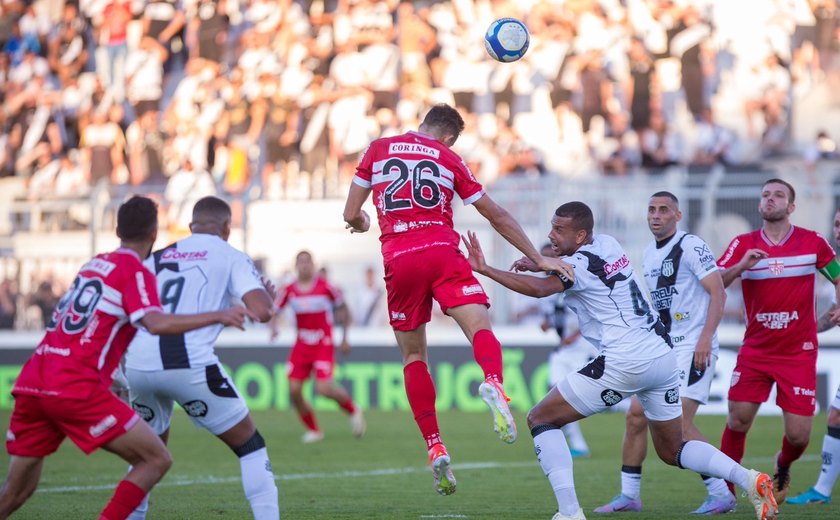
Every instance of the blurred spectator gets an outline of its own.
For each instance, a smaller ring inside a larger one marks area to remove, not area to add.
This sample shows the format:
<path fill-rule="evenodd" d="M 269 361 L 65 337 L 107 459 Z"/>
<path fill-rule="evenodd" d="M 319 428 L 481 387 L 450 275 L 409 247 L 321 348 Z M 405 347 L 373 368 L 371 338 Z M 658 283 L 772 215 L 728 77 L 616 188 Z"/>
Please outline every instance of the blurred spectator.
<path fill-rule="evenodd" d="M 808 169 L 812 171 L 820 160 L 837 159 L 838 155 L 837 145 L 825 130 L 819 130 L 815 139 L 804 148 L 802 155 Z"/>
<path fill-rule="evenodd" d="M 80 143 L 83 163 L 90 171 L 90 180 L 92 187 L 101 182 L 109 182 L 116 185 L 126 181 L 120 178 L 120 169 L 124 163 L 125 138 L 119 125 L 109 120 L 107 112 L 97 108 L 93 113 L 91 124 L 87 125 L 82 133 Z"/>
<path fill-rule="evenodd" d="M 45 328 L 58 301 L 58 297 L 54 289 L 51 277 L 48 277 L 40 282 L 32 283 L 37 288 L 31 293 L 27 299 L 27 307 L 31 309 L 33 317 L 36 321 L 33 325 L 38 329 Z"/>
<path fill-rule="evenodd" d="M 736 139 L 732 132 L 716 123 L 713 117 L 711 109 L 705 107 L 701 114 L 701 118 L 696 125 L 696 139 L 694 145 L 694 154 L 691 160 L 691 164 L 698 165 L 726 164 L 730 162 L 729 155 L 730 149 Z"/>
<path fill-rule="evenodd" d="M 237 66 L 232 72 L 229 84 L 224 87 L 222 96 L 226 103 L 217 130 L 217 137 L 225 145 L 228 162 L 223 184 L 227 193 L 238 196 L 251 185 L 251 161 L 254 148 L 258 142 L 264 125 L 266 113 L 265 100 L 259 96 L 254 84 L 244 84 L 244 72 Z"/>
<path fill-rule="evenodd" d="M 173 65 L 174 53 L 181 53 L 185 50 L 182 34 L 186 22 L 185 11 L 181 0 L 149 0 L 144 7 L 142 16 L 143 26 L 143 35 L 155 40 L 166 50 L 165 72 L 169 72 Z"/>
<path fill-rule="evenodd" d="M 127 37 L 129 23 L 133 17 L 129 0 L 104 0 L 109 2 L 103 8 L 100 39 L 106 43 L 108 62 L 107 71 L 108 69 L 109 85 L 114 88 L 116 100 L 121 102 L 124 97 L 126 70 L 126 61 L 128 52 Z"/>
<path fill-rule="evenodd" d="M 650 116 L 650 126 L 642 130 L 640 140 L 642 155 L 642 166 L 659 169 L 678 164 L 682 156 L 683 151 L 681 138 L 677 133 L 671 130 L 660 112 L 653 112 Z"/>
<path fill-rule="evenodd" d="M 265 163 L 262 174 L 262 186 L 265 196 L 275 199 L 280 192 L 288 197 L 288 177 L 292 169 L 291 163 L 297 161 L 296 152 L 299 123 L 299 109 L 294 99 L 287 96 L 283 91 L 281 82 L 277 79 L 272 78 L 264 84 L 263 93 L 267 100 L 267 115 L 265 125 L 266 148 Z"/>
<path fill-rule="evenodd" d="M 225 56 L 227 48 L 230 22 L 227 12 L 228 2 L 224 0 L 199 0 L 194 18 L 190 21 L 189 30 L 194 34 L 195 44 L 193 56 L 219 64 L 225 63 Z"/>
<path fill-rule="evenodd" d="M 168 218 L 170 229 L 183 231 L 188 229 L 191 221 L 193 205 L 203 197 L 215 195 L 216 191 L 213 179 L 205 169 L 195 169 L 190 160 L 186 160 L 185 164 L 170 177 L 166 185 L 164 197 L 168 206 Z"/>
<path fill-rule="evenodd" d="M 125 66 L 125 72 L 128 88 L 128 98 L 137 118 L 141 118 L 147 113 L 151 112 L 156 121 L 160 102 L 163 92 L 163 65 L 167 57 L 167 52 L 163 45 L 149 37 L 143 37 L 137 48 L 129 51 Z"/>
<path fill-rule="evenodd" d="M 16 282 L 10 278 L 5 278 L 0 284 L 0 330 L 10 330 L 14 328 L 17 314 L 17 301 L 19 296 Z"/>
<path fill-rule="evenodd" d="M 364 285 L 356 290 L 356 305 L 352 308 L 357 309 L 354 318 L 356 324 L 360 326 L 382 326 L 388 324 L 388 315 L 384 287 L 377 281 L 376 272 L 372 266 L 365 269 L 364 281 Z"/>

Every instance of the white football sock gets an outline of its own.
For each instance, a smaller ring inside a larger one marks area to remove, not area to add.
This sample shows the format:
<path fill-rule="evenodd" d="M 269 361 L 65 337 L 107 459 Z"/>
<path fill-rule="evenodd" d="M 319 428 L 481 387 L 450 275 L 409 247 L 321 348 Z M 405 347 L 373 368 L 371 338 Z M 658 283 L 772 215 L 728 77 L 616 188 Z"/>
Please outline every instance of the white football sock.
<path fill-rule="evenodd" d="M 569 445 L 573 449 L 582 452 L 588 452 L 589 449 L 581 430 L 579 422 L 573 422 L 562 427 L 562 430 L 566 437 Z"/>
<path fill-rule="evenodd" d="M 694 471 L 700 474 L 727 480 L 746 490 L 749 486 L 749 472 L 729 457 L 708 443 L 700 441 L 692 440 L 685 443 L 682 448 L 677 462 L 684 468 Z"/>
<path fill-rule="evenodd" d="M 641 467 L 622 466 L 621 477 L 621 494 L 633 499 L 640 500 L 641 475 Z"/>
<path fill-rule="evenodd" d="M 266 448 L 263 447 L 240 458 L 241 474 L 245 495 L 250 504 L 255 520 L 278 520 L 280 516 L 278 498 L 278 493 Z"/>
<path fill-rule="evenodd" d="M 815 490 L 825 496 L 831 496 L 833 487 L 840 474 L 840 438 L 835 437 L 825 434 L 822 449 L 823 465 L 817 482 L 814 486 Z"/>
<path fill-rule="evenodd" d="M 551 485 L 557 500 L 559 512 L 563 515 L 571 516 L 578 512 L 580 508 L 574 487 L 573 464 L 571 455 L 563 433 L 560 429 L 550 429 L 540 433 L 533 438 L 538 460 Z"/>
<path fill-rule="evenodd" d="M 709 496 L 725 496 L 730 494 L 728 487 L 725 480 L 719 478 L 711 477 L 707 475 L 700 475 L 704 477 L 703 482 L 707 489 Z"/>

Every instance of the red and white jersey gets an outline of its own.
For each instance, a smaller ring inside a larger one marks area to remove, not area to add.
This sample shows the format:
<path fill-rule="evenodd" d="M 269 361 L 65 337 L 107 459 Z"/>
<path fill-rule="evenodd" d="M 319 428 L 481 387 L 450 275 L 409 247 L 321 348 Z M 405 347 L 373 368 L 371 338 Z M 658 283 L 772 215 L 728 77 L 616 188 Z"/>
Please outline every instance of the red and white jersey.
<path fill-rule="evenodd" d="M 409 132 L 403 135 L 378 139 L 372 142 L 361 159 L 353 182 L 365 188 L 372 188 L 381 232 L 382 251 L 385 261 L 404 253 L 444 245 L 458 246 L 460 238 L 453 228 L 452 213 L 452 200 L 455 193 L 467 204 L 472 204 L 484 195 L 482 186 L 459 156 L 433 137 L 417 132 Z"/>
<path fill-rule="evenodd" d="M 47 326 L 47 332 L 32 356 L 23 367 L 12 391 L 13 394 L 44 395 L 83 399 L 90 395 L 92 386 L 99 385 L 110 386 L 113 373 L 136 332 L 135 324 L 150 312 L 162 312 L 154 276 L 143 264 L 136 252 L 126 249 L 119 249 L 113 252 L 98 255 L 86 263 L 78 273 L 71 287 L 58 303 Z"/>
<path fill-rule="evenodd" d="M 818 271 L 834 260 L 834 252 L 826 240 L 816 232 L 792 226 L 790 232 L 779 244 L 775 245 L 769 240 L 762 229 L 736 237 L 718 261 L 718 267 L 724 269 L 734 266 L 741 260 L 748 249 L 756 248 L 767 252 L 769 256 L 741 274 L 742 288 L 747 326 L 741 352 L 756 356 L 783 357 L 800 354 L 816 358 L 817 340 L 815 298 L 815 278 Z"/>
<path fill-rule="evenodd" d="M 340 291 L 323 278 L 319 277 L 314 282 L 310 288 L 304 289 L 300 287 L 296 281 L 286 286 L 277 297 L 276 306 L 279 311 L 288 305 L 295 315 L 297 327 L 297 341 L 309 345 L 316 345 L 323 342 L 332 343 L 332 337 L 333 309 L 343 303 L 343 297 Z"/>

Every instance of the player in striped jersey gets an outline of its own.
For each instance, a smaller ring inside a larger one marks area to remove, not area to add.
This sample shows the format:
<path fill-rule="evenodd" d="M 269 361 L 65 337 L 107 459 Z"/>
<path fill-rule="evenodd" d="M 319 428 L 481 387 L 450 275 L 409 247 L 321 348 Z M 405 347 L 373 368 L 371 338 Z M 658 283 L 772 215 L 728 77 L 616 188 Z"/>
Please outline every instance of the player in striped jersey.
<path fill-rule="evenodd" d="M 809 442 L 816 402 L 816 382 L 817 340 L 815 294 L 816 274 L 820 273 L 835 285 L 836 294 L 840 295 L 840 266 L 829 243 L 819 233 L 791 225 L 790 216 L 795 209 L 795 189 L 782 179 L 770 179 L 763 186 L 758 210 L 763 220 L 763 228 L 736 237 L 718 261 L 726 287 L 740 277 L 743 293 L 747 326 L 730 384 L 728 420 L 721 441 L 721 450 L 736 460 L 741 460 L 745 449 L 746 437 L 761 404 L 767 400 L 772 386 L 776 385 L 777 394 L 776 403 L 783 411 L 784 435 L 780 451 L 777 455 L 774 479 L 774 492 L 780 503 L 786 499 L 790 480 L 790 467 L 804 452 Z M 829 318 L 835 323 L 840 323 L 840 310 L 834 310 Z"/>
<path fill-rule="evenodd" d="M 303 396 L 303 384 L 314 371 L 316 392 L 335 401 L 349 415 L 353 434 L 360 438 L 366 429 L 362 410 L 354 403 L 346 390 L 334 382 L 333 375 L 335 360 L 332 325 L 334 312 L 342 328 L 341 351 L 345 354 L 351 350 L 346 336 L 349 323 L 349 311 L 340 291 L 321 276 L 317 276 L 311 252 L 301 250 L 296 256 L 297 279 L 279 292 L 275 304 L 277 311 L 289 306 L 295 315 L 297 330 L 296 341 L 292 348 L 287 365 L 291 401 L 306 429 L 302 439 L 305 444 L 322 440 L 324 435 L 317 425 L 313 409 Z M 272 340 L 277 336 L 276 319 L 272 323 Z"/>
<path fill-rule="evenodd" d="M 154 335 L 144 331 L 139 333 L 129 348 L 125 364 L 132 406 L 166 443 L 168 439 L 174 403 L 178 402 L 196 426 L 210 431 L 228 446 L 239 459 L 244 491 L 256 519 L 275 520 L 279 518 L 278 493 L 265 444 L 240 393 L 219 362 L 213 347 L 222 327 L 209 326 L 184 334 Z M 222 200 L 212 196 L 201 199 L 194 205 L 190 227 L 192 235 L 153 253 L 145 264 L 155 273 L 162 304 L 170 313 L 180 314 L 229 308 L 233 300 L 241 300 L 260 322 L 270 320 L 273 288 L 263 280 L 249 257 L 227 243 L 231 229 L 231 208 Z M 145 518 L 148 507 L 148 496 L 130 518 L 136 520 Z"/>

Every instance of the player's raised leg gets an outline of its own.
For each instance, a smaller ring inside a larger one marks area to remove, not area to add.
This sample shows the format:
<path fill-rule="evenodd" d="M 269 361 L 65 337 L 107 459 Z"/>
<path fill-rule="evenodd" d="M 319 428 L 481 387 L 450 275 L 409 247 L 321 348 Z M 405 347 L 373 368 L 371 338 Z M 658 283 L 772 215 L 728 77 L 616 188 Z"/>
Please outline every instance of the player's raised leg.
<path fill-rule="evenodd" d="M 585 417 L 572 407 L 556 387 L 551 389 L 545 397 L 530 410 L 527 419 L 535 447 L 535 452 L 541 467 L 548 479 L 557 500 L 558 510 L 555 520 L 575 520 L 585 518 L 577 498 L 574 483 L 572 456 L 561 428 L 567 424 L 581 419 Z"/>
<path fill-rule="evenodd" d="M 822 448 L 822 467 L 816 484 L 807 491 L 796 497 L 788 499 L 787 503 L 798 505 L 809 504 L 827 504 L 831 502 L 832 490 L 840 474 L 840 408 L 834 406 L 840 404 L 840 387 L 838 393 L 829 411 L 827 432 L 824 437 Z"/>
<path fill-rule="evenodd" d="M 300 420 L 306 428 L 306 431 L 302 438 L 303 443 L 313 443 L 321 440 L 325 437 L 318 426 L 313 409 L 303 395 L 303 386 L 306 379 L 289 376 L 289 383 L 290 399 L 297 413 Z"/>
<path fill-rule="evenodd" d="M 256 427 L 249 413 L 245 418 L 228 430 L 218 435 L 219 439 L 226 443 L 239 458 L 241 471 L 241 477 L 245 495 L 250 504 L 255 520 L 276 520 L 280 518 L 278 498 L 278 490 L 276 486 L 265 442 Z"/>
<path fill-rule="evenodd" d="M 353 401 L 347 390 L 340 385 L 336 384 L 331 374 L 328 377 L 322 378 L 316 375 L 315 386 L 315 390 L 317 393 L 335 401 L 343 411 L 349 415 L 351 424 L 352 432 L 355 437 L 360 437 L 365 433 L 366 425 L 362 411 Z"/>
<path fill-rule="evenodd" d="M 446 309 L 447 314 L 454 318 L 472 344 L 475 359 L 484 372 L 485 380 L 479 387 L 479 394 L 491 411 L 494 421 L 494 428 L 500 439 L 507 443 L 514 443 L 517 437 L 516 426 L 508 405 L 509 398 L 505 395 L 503 387 L 503 369 L 501 345 L 492 331 L 489 316 L 486 305 L 478 304 L 466 304 Z"/>
<path fill-rule="evenodd" d="M 402 353 L 404 365 L 404 381 L 406 394 L 416 422 L 425 441 L 435 480 L 435 487 L 440 494 L 447 495 L 455 492 L 456 483 L 450 469 L 451 458 L 442 443 L 435 409 L 436 391 L 427 363 L 425 323 L 413 330 L 405 331 L 394 330 L 395 336 Z"/>

